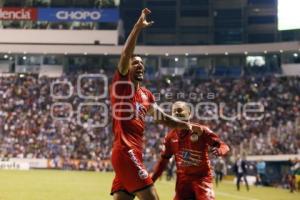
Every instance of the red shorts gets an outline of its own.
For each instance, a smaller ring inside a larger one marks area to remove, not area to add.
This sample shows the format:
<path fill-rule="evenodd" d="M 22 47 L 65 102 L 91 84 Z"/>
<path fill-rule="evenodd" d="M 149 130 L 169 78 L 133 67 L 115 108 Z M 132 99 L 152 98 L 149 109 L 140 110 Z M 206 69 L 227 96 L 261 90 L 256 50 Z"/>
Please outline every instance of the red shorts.
<path fill-rule="evenodd" d="M 215 200 L 215 196 L 214 194 L 212 181 L 211 177 L 195 178 L 197 177 L 188 177 L 179 175 L 177 176 L 176 187 L 176 194 L 174 198 L 174 200 Z"/>
<path fill-rule="evenodd" d="M 153 182 L 147 171 L 144 166 L 142 160 L 142 153 L 132 149 L 129 150 L 117 148 L 114 148 L 112 152 L 112 163 L 115 173 L 115 177 L 112 186 L 111 194 L 119 191 L 123 191 L 129 194 L 133 194 L 137 192 L 153 185 Z"/>

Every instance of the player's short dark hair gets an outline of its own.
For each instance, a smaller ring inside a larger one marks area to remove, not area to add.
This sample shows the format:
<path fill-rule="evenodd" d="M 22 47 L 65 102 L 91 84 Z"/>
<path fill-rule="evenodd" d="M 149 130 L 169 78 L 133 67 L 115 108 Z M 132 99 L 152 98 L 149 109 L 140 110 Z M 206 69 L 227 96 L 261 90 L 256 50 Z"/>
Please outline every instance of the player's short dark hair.
<path fill-rule="evenodd" d="M 137 54 L 133 54 L 131 57 L 131 59 L 135 57 L 138 57 L 143 58 L 141 56 Z"/>

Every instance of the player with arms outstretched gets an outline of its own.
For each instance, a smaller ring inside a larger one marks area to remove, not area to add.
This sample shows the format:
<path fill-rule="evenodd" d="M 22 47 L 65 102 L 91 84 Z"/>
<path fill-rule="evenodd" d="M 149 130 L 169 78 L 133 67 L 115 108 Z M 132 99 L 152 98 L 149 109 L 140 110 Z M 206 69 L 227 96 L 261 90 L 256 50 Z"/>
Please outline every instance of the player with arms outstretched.
<path fill-rule="evenodd" d="M 213 200 L 215 199 L 212 185 L 213 181 L 210 162 L 208 156 L 209 147 L 212 147 L 212 153 L 216 156 L 224 156 L 229 151 L 229 147 L 225 143 L 220 140 L 218 136 L 211 131 L 208 127 L 196 123 L 192 126 L 198 126 L 199 129 L 193 128 L 193 131 L 187 130 L 173 129 L 165 136 L 164 149 L 161 155 L 161 158 L 155 167 L 152 176 L 153 181 L 156 181 L 158 177 L 162 174 L 168 163 L 170 158 L 174 155 L 177 169 L 176 192 L 174 200 Z M 172 115 L 182 120 L 189 121 L 191 114 L 189 106 L 184 102 L 175 102 L 172 107 Z"/>
<path fill-rule="evenodd" d="M 150 26 L 154 23 L 146 21 L 146 16 L 151 13 L 149 9 L 144 9 L 129 36 L 123 49 L 116 73 L 113 78 L 112 84 L 110 88 L 110 95 L 112 108 L 114 140 L 111 159 L 115 174 L 115 178 L 113 182 L 111 193 L 115 200 L 132 200 L 136 196 L 141 200 L 157 200 L 158 196 L 153 186 L 153 182 L 145 168 L 142 160 L 143 144 L 143 133 L 145 129 L 145 118 L 146 113 L 155 114 L 155 118 L 158 122 L 173 128 L 179 128 L 192 129 L 192 126 L 186 122 L 177 119 L 164 113 L 155 103 L 153 94 L 148 90 L 140 85 L 144 78 L 145 67 L 141 57 L 133 55 L 137 39 L 139 34 L 142 29 Z"/>

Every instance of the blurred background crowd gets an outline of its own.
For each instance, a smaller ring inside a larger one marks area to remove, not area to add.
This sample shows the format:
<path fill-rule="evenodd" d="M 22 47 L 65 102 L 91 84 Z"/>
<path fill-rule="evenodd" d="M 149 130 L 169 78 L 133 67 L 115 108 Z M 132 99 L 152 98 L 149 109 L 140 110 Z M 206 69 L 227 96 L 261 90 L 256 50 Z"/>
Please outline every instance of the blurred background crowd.
<path fill-rule="evenodd" d="M 96 96 L 105 91 L 105 86 L 102 81 L 96 78 L 82 78 L 79 84 L 80 92 L 77 88 L 78 74 L 71 74 L 56 78 L 40 77 L 33 75 L 26 75 L 21 74 L 0 78 L 0 157 L 9 158 L 45 158 L 51 160 L 53 167 L 59 167 L 71 169 L 83 169 L 105 171 L 112 170 L 109 162 L 113 138 L 109 108 L 110 103 L 109 98 L 99 99 L 84 98 L 91 95 Z M 231 148 L 231 157 L 240 154 L 253 155 L 300 154 L 300 138 L 299 134 L 300 116 L 300 77 L 271 76 L 257 77 L 190 79 L 183 77 L 158 77 L 162 81 L 146 81 L 145 85 L 155 94 L 158 104 L 180 100 L 186 100 L 197 108 L 193 119 L 207 125 L 223 139 Z M 164 137 L 169 129 L 154 123 L 152 118 L 148 116 L 145 134 L 145 146 L 144 159 L 150 168 L 159 157 Z M 197 119 L 196 115 L 210 117 L 216 114 L 230 117 L 238 115 L 238 104 L 244 104 L 251 102 L 260 102 L 264 107 L 263 118 L 259 120 L 249 120 L 242 115 L 235 119 L 227 120 L 221 117 L 205 120 Z M 87 105 L 80 104 L 93 102 L 107 105 L 108 110 L 97 104 Z M 209 102 L 217 104 L 217 108 L 209 104 L 197 106 L 200 102 Z M 92 127 L 104 123 L 106 127 Z M 113 72 L 108 72 L 110 79 Z M 78 97 L 79 92 L 84 97 Z"/>

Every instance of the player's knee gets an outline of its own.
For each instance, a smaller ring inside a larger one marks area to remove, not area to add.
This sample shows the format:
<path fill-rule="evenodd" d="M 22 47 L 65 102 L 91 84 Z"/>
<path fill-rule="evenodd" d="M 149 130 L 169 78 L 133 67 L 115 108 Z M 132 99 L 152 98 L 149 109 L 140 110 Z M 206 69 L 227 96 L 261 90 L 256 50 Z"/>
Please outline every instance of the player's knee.
<path fill-rule="evenodd" d="M 151 188 L 148 188 L 144 190 L 137 193 L 136 194 L 139 199 L 140 200 L 159 200 L 159 198 L 157 194 L 156 189 L 153 187 L 149 187 Z"/>
<path fill-rule="evenodd" d="M 133 200 L 134 198 L 134 197 L 130 195 L 125 193 L 126 192 L 119 191 L 121 192 L 117 192 L 113 194 L 113 200 Z"/>

